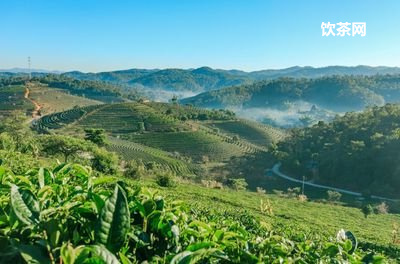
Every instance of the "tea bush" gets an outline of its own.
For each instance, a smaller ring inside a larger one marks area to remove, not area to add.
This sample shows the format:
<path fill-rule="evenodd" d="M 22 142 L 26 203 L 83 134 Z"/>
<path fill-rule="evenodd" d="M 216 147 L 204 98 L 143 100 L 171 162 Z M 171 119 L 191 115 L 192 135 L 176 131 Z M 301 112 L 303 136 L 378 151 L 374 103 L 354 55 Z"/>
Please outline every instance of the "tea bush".
<path fill-rule="evenodd" d="M 205 212 L 209 209 L 191 207 L 179 202 L 168 202 L 149 189 L 142 188 L 130 180 L 120 181 L 116 178 L 108 176 L 96 177 L 91 175 L 91 168 L 75 164 L 62 164 L 52 169 L 44 168 L 32 169 L 20 175 L 16 175 L 6 168 L 0 166 L 0 263 L 63 263 L 67 264 L 90 263 L 139 263 L 146 261 L 153 263 L 345 263 L 361 263 L 367 260 L 373 263 L 384 263 L 384 258 L 371 252 L 364 252 L 356 248 L 350 239 L 339 240 L 315 237 L 289 230 L 285 233 L 269 230 L 266 224 L 259 222 L 249 214 L 232 215 L 224 213 Z"/>

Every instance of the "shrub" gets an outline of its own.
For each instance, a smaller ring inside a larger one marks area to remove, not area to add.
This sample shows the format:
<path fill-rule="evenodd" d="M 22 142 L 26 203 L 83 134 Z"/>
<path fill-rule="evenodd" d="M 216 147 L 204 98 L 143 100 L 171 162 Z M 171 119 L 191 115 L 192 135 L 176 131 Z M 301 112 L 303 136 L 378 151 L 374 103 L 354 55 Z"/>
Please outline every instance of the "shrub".
<path fill-rule="evenodd" d="M 281 197 L 285 196 L 283 191 L 282 190 L 278 190 L 274 189 L 273 192 L 274 194 L 280 197 Z"/>
<path fill-rule="evenodd" d="M 260 201 L 260 209 L 261 213 L 266 214 L 270 216 L 271 216 L 275 215 L 273 213 L 273 208 L 271 203 L 269 199 L 263 200 L 262 198 Z"/>
<path fill-rule="evenodd" d="M 301 189 L 300 187 L 296 187 L 294 188 L 288 188 L 287 191 L 287 196 L 290 198 L 297 198 L 300 193 Z"/>
<path fill-rule="evenodd" d="M 375 206 L 375 210 L 374 210 L 376 214 L 387 214 L 389 210 L 389 206 L 384 202 L 380 203 L 379 205 Z"/>
<path fill-rule="evenodd" d="M 113 153 L 107 151 L 103 149 L 97 149 L 93 152 L 93 156 L 91 160 L 92 165 L 93 169 L 94 169 L 102 173 L 109 174 L 115 174 L 118 170 L 118 157 Z"/>
<path fill-rule="evenodd" d="M 336 191 L 330 190 L 327 191 L 328 200 L 331 202 L 337 202 L 341 199 L 342 195 L 342 194 Z"/>
<path fill-rule="evenodd" d="M 176 263 L 260 263 L 289 262 L 296 259 L 306 263 L 361 263 L 369 257 L 374 259 L 374 263 L 382 263 L 386 260 L 372 252 L 353 251 L 351 244 L 347 240 L 336 242 L 306 233 L 300 235 L 292 234 L 295 229 L 289 229 L 287 233 L 278 230 L 270 231 L 265 228 L 265 224 L 247 212 L 233 215 L 225 212 L 221 214 L 210 210 L 197 213 L 193 203 L 190 211 L 182 203 L 170 203 L 150 190 L 133 185 L 129 182 L 118 181 L 115 177 L 92 177 L 90 168 L 75 164 L 62 164 L 53 169 L 42 168 L 29 170 L 22 176 L 15 175 L 6 168 L 0 167 L 1 186 L 0 191 L 0 242 L 0 263 L 70 263 Z M 272 213 L 272 205 L 268 200 L 260 202 L 260 209 L 265 213 Z"/>
<path fill-rule="evenodd" d="M 306 202 L 308 199 L 309 198 L 305 195 L 303 194 L 299 194 L 301 195 L 298 195 L 298 200 L 302 202 Z"/>
<path fill-rule="evenodd" d="M 172 187 L 176 186 L 176 176 L 170 172 L 161 172 L 161 171 L 156 173 L 156 182 L 159 186 L 164 187 Z"/>
<path fill-rule="evenodd" d="M 204 187 L 216 189 L 223 189 L 223 184 L 217 181 L 213 180 L 201 180 L 201 182 Z"/>
<path fill-rule="evenodd" d="M 266 194 L 266 190 L 261 187 L 257 187 L 256 189 L 257 193 L 262 194 Z"/>
<path fill-rule="evenodd" d="M 235 190 L 239 191 L 237 190 L 246 190 L 248 185 L 245 179 L 243 178 L 240 178 L 236 179 L 232 179 L 232 186 Z"/>
<path fill-rule="evenodd" d="M 373 209 L 372 205 L 368 204 L 366 205 L 364 205 L 361 210 L 362 210 L 363 213 L 365 218 L 366 218 L 370 215 L 374 213 L 374 207 Z"/>
<path fill-rule="evenodd" d="M 134 160 L 131 160 L 125 164 L 124 171 L 124 176 L 129 178 L 136 179 L 141 179 L 144 175 L 146 170 L 145 167 L 141 161 L 138 162 Z"/>

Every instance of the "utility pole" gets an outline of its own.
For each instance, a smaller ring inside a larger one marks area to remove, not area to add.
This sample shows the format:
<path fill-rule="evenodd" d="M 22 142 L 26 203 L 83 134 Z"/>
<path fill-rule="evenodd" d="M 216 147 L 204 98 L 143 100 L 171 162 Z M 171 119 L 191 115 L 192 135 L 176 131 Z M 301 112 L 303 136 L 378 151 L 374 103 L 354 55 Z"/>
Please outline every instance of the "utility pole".
<path fill-rule="evenodd" d="M 29 82 L 31 79 L 31 58 L 32 57 L 28 56 L 28 68 Z"/>

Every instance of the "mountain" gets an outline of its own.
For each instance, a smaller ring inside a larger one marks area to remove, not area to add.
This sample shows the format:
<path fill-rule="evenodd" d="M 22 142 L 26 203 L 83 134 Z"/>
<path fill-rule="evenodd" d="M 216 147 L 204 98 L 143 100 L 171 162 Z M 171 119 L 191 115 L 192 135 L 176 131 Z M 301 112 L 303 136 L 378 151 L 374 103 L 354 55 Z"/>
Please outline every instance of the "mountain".
<path fill-rule="evenodd" d="M 268 70 L 254 71 L 249 73 L 252 79 L 261 80 L 276 79 L 282 77 L 305 78 L 318 78 L 326 76 L 335 75 L 364 75 L 369 76 L 379 74 L 400 74 L 400 67 L 392 67 L 378 66 L 376 67 L 361 65 L 358 66 L 331 66 L 316 68 L 308 66 L 302 67 L 296 66 L 284 69 L 272 70 Z"/>
<path fill-rule="evenodd" d="M 290 68 L 273 70 L 266 70 L 247 72 L 233 69 L 231 70 L 213 69 L 209 67 L 202 67 L 195 69 L 133 69 L 107 72 L 93 73 L 85 73 L 77 71 L 69 72 L 62 74 L 70 77 L 83 80 L 91 80 L 104 81 L 121 84 L 126 84 L 150 90 L 164 90 L 172 92 L 192 92 L 197 93 L 211 90 L 215 90 L 235 85 L 248 84 L 254 81 L 276 79 L 282 77 L 305 78 L 316 78 L 333 75 L 367 75 L 367 76 L 379 74 L 400 74 L 400 68 L 394 67 L 381 67 L 359 66 L 352 67 L 340 66 L 332 66 L 319 68 L 294 66 Z"/>
<path fill-rule="evenodd" d="M 242 115 L 267 123 L 284 126 L 296 124 L 297 125 L 305 121 L 310 124 L 322 120 L 328 121 L 334 117 L 335 113 L 340 113 L 348 111 L 359 111 L 370 105 L 376 105 L 380 106 L 386 103 L 400 102 L 400 75 L 345 76 L 336 75 L 312 79 L 280 78 L 275 80 L 261 81 L 250 84 L 226 88 L 214 91 L 205 92 L 193 97 L 181 100 L 181 104 L 190 104 L 201 107 L 216 108 L 229 108 L 242 113 Z M 311 121 L 304 120 L 311 117 Z"/>
<path fill-rule="evenodd" d="M 95 81 L 102 81 L 125 86 L 129 88 L 138 88 L 149 93 L 149 97 L 160 99 L 159 97 L 170 98 L 172 93 L 176 93 L 180 98 L 212 90 L 216 90 L 227 87 L 248 84 L 256 81 L 277 79 L 282 77 L 303 78 L 320 78 L 325 76 L 340 75 L 362 75 L 364 76 L 392 74 L 400 74 L 400 68 L 396 67 L 383 67 L 357 66 L 353 67 L 341 66 L 332 66 L 317 68 L 307 66 L 305 67 L 295 66 L 289 68 L 264 70 L 248 72 L 234 69 L 229 70 L 217 69 L 213 69 L 209 67 L 202 67 L 195 69 L 133 69 L 93 73 L 86 73 L 78 71 L 72 71 L 63 73 L 58 71 L 38 70 L 31 70 L 34 76 L 42 76 L 49 73 L 60 74 L 64 76 L 80 80 Z M 0 76 L 9 76 L 15 74 L 26 74 L 30 70 L 19 68 L 7 70 L 0 70 Z"/>
<path fill-rule="evenodd" d="M 187 103 L 203 107 L 219 108 L 228 107 L 239 107 L 243 108 L 258 107 L 263 107 L 286 108 L 285 104 L 301 100 L 314 104 L 333 111 L 339 112 L 360 110 L 369 105 L 382 105 L 386 102 L 397 102 L 400 98 L 400 75 L 349 76 L 337 76 L 324 77 L 313 79 L 280 78 L 276 80 L 255 82 L 255 83 L 226 88 L 215 91 L 206 92 L 193 97 L 181 100 L 182 103 Z"/>
<path fill-rule="evenodd" d="M 12 68 L 10 69 L 0 69 L 0 72 L 15 73 L 30 73 L 28 72 L 35 73 L 46 73 L 59 74 L 63 73 L 62 71 L 50 70 L 41 69 L 37 69 L 19 68 Z"/>
<path fill-rule="evenodd" d="M 63 75 L 74 78 L 84 80 L 94 80 L 111 82 L 121 84 L 126 84 L 137 87 L 146 88 L 149 90 L 161 90 L 181 92 L 184 91 L 199 92 L 206 91 L 239 84 L 249 83 L 251 79 L 245 76 L 240 76 L 233 74 L 228 71 L 219 70 L 215 70 L 208 67 L 202 67 L 197 69 L 165 69 L 161 70 L 155 69 L 150 70 L 144 69 L 134 69 L 110 72 L 90 73 L 84 73 L 76 71 L 64 73 Z"/>

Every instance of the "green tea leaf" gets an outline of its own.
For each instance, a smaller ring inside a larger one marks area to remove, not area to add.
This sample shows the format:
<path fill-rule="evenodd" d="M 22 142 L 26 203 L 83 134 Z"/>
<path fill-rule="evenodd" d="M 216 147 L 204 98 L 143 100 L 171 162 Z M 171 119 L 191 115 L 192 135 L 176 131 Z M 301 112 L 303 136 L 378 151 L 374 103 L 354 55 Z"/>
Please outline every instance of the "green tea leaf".
<path fill-rule="evenodd" d="M 30 191 L 26 190 L 20 190 L 16 185 L 12 185 L 11 190 L 11 203 L 12 209 L 19 221 L 27 225 L 29 225 L 35 222 L 38 222 L 39 209 L 39 205 L 35 197 Z"/>
<path fill-rule="evenodd" d="M 89 246 L 89 247 L 94 255 L 99 258 L 103 261 L 108 264 L 120 264 L 120 263 L 114 254 L 110 252 L 107 248 L 102 245 L 91 245 L 93 246 Z"/>
<path fill-rule="evenodd" d="M 130 227 L 130 216 L 127 199 L 122 188 L 117 184 L 113 193 L 106 201 L 101 211 L 96 227 L 95 234 L 97 242 L 102 244 L 108 248 L 111 252 L 116 252 L 120 249 L 124 242 Z"/>
<path fill-rule="evenodd" d="M 44 247 L 39 245 L 20 245 L 19 244 L 18 249 L 22 257 L 26 262 L 26 263 L 33 264 L 44 264 L 51 263 L 50 259 Z"/>
<path fill-rule="evenodd" d="M 44 169 L 45 168 L 41 167 L 38 172 L 38 180 L 40 188 L 43 188 L 45 186 Z"/>

